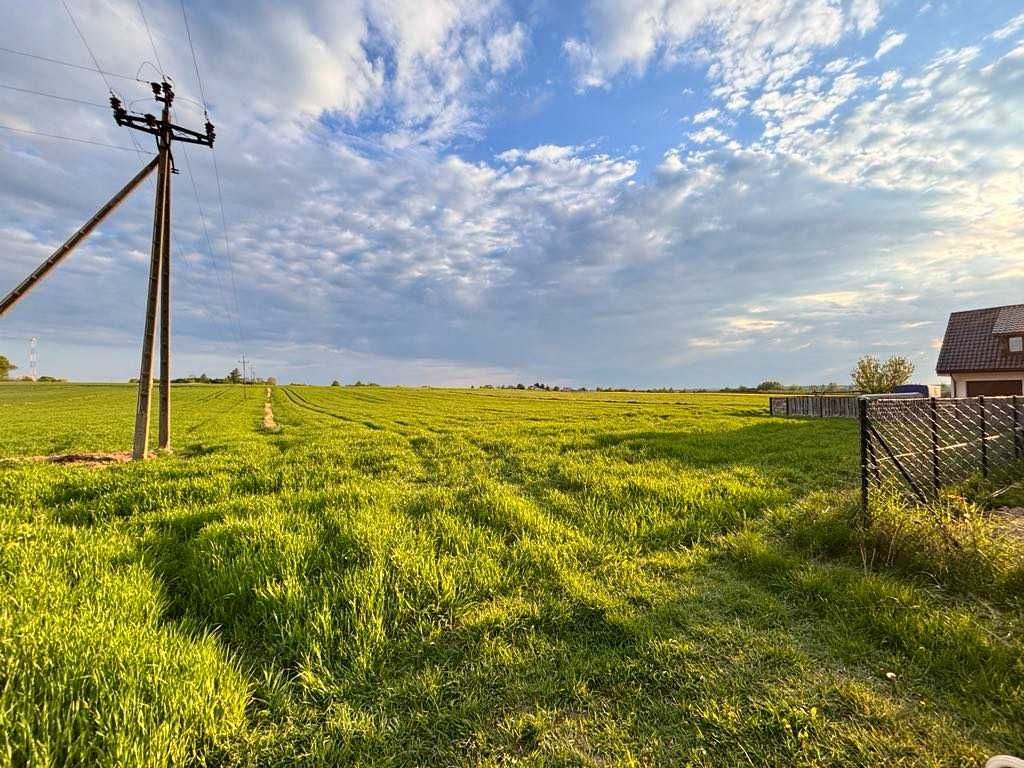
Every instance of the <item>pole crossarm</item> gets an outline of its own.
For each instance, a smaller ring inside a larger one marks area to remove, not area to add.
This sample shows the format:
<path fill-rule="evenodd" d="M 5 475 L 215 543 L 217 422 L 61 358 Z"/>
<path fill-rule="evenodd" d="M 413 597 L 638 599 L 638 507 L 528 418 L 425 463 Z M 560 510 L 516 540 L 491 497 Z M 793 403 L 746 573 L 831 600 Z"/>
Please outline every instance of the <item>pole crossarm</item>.
<path fill-rule="evenodd" d="M 131 114 L 125 109 L 120 100 L 115 96 L 110 96 L 110 104 L 114 112 L 115 121 L 119 126 L 127 127 L 156 136 L 161 141 L 176 141 L 212 147 L 216 136 L 213 124 L 208 119 L 205 124 L 203 133 L 175 124 L 169 120 L 169 109 L 175 97 L 171 85 L 165 81 L 161 83 L 154 82 L 150 84 L 154 94 L 154 98 L 166 106 L 161 119 L 150 113 L 141 115 Z"/>
<path fill-rule="evenodd" d="M 56 266 L 110 214 L 133 190 L 139 186 L 159 164 L 159 157 L 155 157 L 102 207 L 80 228 L 73 234 L 49 257 L 26 278 L 0 301 L 0 317 L 10 309 Z"/>
<path fill-rule="evenodd" d="M 206 122 L 206 133 L 202 133 L 169 122 L 165 125 L 156 117 L 148 113 L 142 116 L 126 114 L 121 107 L 122 116 L 117 115 L 119 110 L 115 109 L 115 119 L 118 125 L 135 129 L 159 137 L 163 135 L 164 128 L 169 130 L 173 141 L 195 144 L 212 147 L 215 137 L 212 123 Z M 112 101 L 117 101 L 112 96 Z"/>

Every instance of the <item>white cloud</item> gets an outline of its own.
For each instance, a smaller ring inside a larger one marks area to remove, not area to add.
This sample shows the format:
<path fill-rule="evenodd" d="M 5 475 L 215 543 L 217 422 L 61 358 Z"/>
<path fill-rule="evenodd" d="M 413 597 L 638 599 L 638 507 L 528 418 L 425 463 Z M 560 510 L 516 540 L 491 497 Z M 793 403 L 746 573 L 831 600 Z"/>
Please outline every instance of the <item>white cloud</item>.
<path fill-rule="evenodd" d="M 765 121 L 764 139 L 775 140 L 826 120 L 849 101 L 869 82 L 850 70 L 834 78 L 827 90 L 820 78 L 808 78 L 798 81 L 787 91 L 769 91 L 762 94 L 751 106 L 751 111 Z"/>
<path fill-rule="evenodd" d="M 297 138 L 314 122 L 325 117 L 358 126 L 370 115 L 391 144 L 443 143 L 458 135 L 478 131 L 480 95 L 487 80 L 518 65 L 529 34 L 524 24 L 512 20 L 500 0 L 448 0 L 423 4 L 417 0 L 309 0 L 287 4 L 231 0 L 217 4 L 198 3 L 188 6 L 193 36 L 212 103 L 213 117 L 225 139 L 264 125 Z M 138 5 L 131 0 L 110 0 L 105 6 L 77 8 L 75 15 L 105 68 L 134 74 L 140 61 L 155 59 L 146 35 L 141 32 Z M 184 34 L 180 4 L 171 0 L 148 0 L 147 7 L 163 67 L 175 74 L 180 96 L 199 97 L 188 46 L 180 44 Z M 24 41 L 24 46 L 47 51 L 55 45 L 67 51 L 82 51 L 81 42 L 61 15 L 41 20 L 33 14 L 14 14 L 11 33 Z M 72 79 L 90 91 L 98 82 L 95 75 L 71 72 Z M 130 83 L 117 81 L 129 99 L 147 95 Z M 179 100 L 179 110 L 190 109 L 186 101 Z"/>
<path fill-rule="evenodd" d="M 1021 12 L 999 29 L 992 33 L 991 37 L 998 40 L 1004 40 L 1024 30 L 1024 12 Z"/>
<path fill-rule="evenodd" d="M 897 85 L 902 78 L 901 73 L 897 70 L 887 70 L 879 79 L 879 90 L 884 92 L 890 90 Z"/>
<path fill-rule="evenodd" d="M 487 43 L 488 50 L 490 57 L 491 67 L 494 72 L 503 73 L 521 62 L 527 37 L 526 27 L 520 23 L 516 23 L 507 32 L 500 32 L 492 36 Z"/>
<path fill-rule="evenodd" d="M 881 15 L 880 5 L 878 0 L 854 0 L 851 4 L 850 13 L 852 22 L 858 31 L 863 34 L 875 27 Z"/>
<path fill-rule="evenodd" d="M 688 134 L 689 139 L 697 143 L 705 143 L 714 142 L 723 143 L 728 140 L 728 136 L 718 129 L 712 126 L 706 126 L 699 130 Z"/>
<path fill-rule="evenodd" d="M 1024 96 L 1019 84 L 1022 73 L 1021 61 L 1008 55 L 978 70 L 969 67 L 980 54 L 975 47 L 943 52 L 924 68 L 924 75 L 905 79 L 898 99 L 891 92 L 900 74 L 887 71 L 879 82 L 880 95 L 864 101 L 833 124 L 794 130 L 779 139 L 778 149 L 808 162 L 830 176 L 852 184 L 905 189 L 931 190 L 945 194 L 948 213 L 969 224 L 977 237 L 994 243 L 1020 232 L 1020 212 L 1024 155 L 1017 139 L 1024 127 Z"/>
<path fill-rule="evenodd" d="M 714 120 L 720 116 L 720 110 L 716 108 L 709 108 L 702 111 L 693 116 L 693 124 L 700 124 Z"/>
<path fill-rule="evenodd" d="M 726 326 L 733 331 L 746 334 L 755 333 L 761 333 L 769 331 L 774 331 L 785 325 L 784 321 L 759 318 L 753 318 L 745 316 L 737 316 L 726 319 Z"/>
<path fill-rule="evenodd" d="M 890 29 L 880 43 L 874 57 L 877 60 L 889 52 L 903 44 L 907 38 L 907 34 L 896 32 Z"/>
<path fill-rule="evenodd" d="M 728 0 L 589 0 L 586 13 L 587 38 L 568 40 L 564 47 L 582 88 L 604 85 L 621 72 L 642 73 L 650 62 L 660 57 L 669 62 L 684 57 L 709 61 L 709 76 L 721 86 L 715 93 L 733 108 L 745 107 L 747 90 L 762 86 L 777 88 L 788 82 L 810 63 L 816 50 L 836 44 L 846 32 L 863 33 L 874 27 L 880 14 L 876 0 L 854 0 L 844 6 L 825 0 L 809 0 L 799 3 L 788 0 L 768 0 L 756 3 Z"/>

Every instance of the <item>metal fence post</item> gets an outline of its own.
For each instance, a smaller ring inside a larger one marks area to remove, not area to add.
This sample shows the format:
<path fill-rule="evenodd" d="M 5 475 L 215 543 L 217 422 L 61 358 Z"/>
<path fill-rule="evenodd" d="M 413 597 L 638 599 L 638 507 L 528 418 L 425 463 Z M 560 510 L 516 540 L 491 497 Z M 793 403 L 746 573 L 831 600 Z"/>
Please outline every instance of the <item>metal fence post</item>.
<path fill-rule="evenodd" d="M 983 395 L 978 397 L 980 427 L 981 435 L 981 454 L 982 476 L 988 478 L 988 462 L 987 439 L 987 430 L 985 404 L 985 399 Z"/>
<path fill-rule="evenodd" d="M 861 505 L 862 516 L 866 526 L 868 521 L 869 493 L 868 454 L 869 449 L 868 418 L 867 400 L 860 398 L 858 402 L 858 413 L 860 432 L 860 443 Z"/>
<path fill-rule="evenodd" d="M 1018 395 L 1013 395 L 1012 400 L 1014 447 L 1014 459 L 1020 459 L 1022 454 L 1022 437 L 1020 425 L 1020 417 Z"/>
<path fill-rule="evenodd" d="M 932 447 L 932 469 L 934 490 L 937 496 L 941 485 L 939 451 L 939 437 L 936 398 L 930 397 L 930 404 L 931 437 Z"/>

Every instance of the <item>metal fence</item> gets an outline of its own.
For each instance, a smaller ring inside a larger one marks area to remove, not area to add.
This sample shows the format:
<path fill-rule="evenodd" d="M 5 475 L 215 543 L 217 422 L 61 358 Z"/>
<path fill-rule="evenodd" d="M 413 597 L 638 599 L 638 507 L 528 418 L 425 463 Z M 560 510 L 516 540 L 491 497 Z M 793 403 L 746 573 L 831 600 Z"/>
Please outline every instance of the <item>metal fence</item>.
<path fill-rule="evenodd" d="M 771 416 L 795 416 L 833 418 L 858 418 L 858 395 L 811 395 L 809 396 L 795 396 L 771 397 L 769 401 Z"/>
<path fill-rule="evenodd" d="M 923 503 L 935 498 L 943 487 L 977 476 L 998 478 L 1009 477 L 1012 468 L 1024 458 L 1024 398 L 1012 397 L 935 398 L 915 398 L 903 399 L 862 397 L 859 402 L 861 453 L 861 486 L 862 504 L 866 510 L 874 495 L 894 495 Z"/>

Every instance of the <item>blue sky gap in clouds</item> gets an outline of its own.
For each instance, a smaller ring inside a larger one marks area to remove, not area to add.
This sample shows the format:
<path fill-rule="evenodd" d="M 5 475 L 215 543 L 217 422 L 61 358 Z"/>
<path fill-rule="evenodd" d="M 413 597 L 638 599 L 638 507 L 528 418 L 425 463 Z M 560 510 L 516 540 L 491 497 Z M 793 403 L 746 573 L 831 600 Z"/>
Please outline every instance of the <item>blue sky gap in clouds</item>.
<path fill-rule="evenodd" d="M 844 381 L 861 353 L 908 355 L 930 381 L 946 315 L 953 310 L 1024 300 L 1024 8 L 1021 3 L 858 0 L 584 0 L 567 4 L 546 0 L 355 0 L 284 3 L 188 3 L 189 20 L 213 117 L 247 357 L 283 380 L 450 384 L 530 382 L 641 387 Z M 123 380 L 136 373 L 148 255 L 152 187 L 149 183 L 0 324 L 0 352 L 25 365 L 29 336 L 40 337 L 40 372 L 93 380 Z M 0 291 L 14 285 L 135 172 L 143 160 L 131 153 L 0 130 Z M 198 148 L 189 153 L 210 240 L 186 174 L 175 177 L 175 374 L 224 373 L 240 356 L 211 158 Z M 155 57 L 134 0 L 68 0 L 103 68 L 132 75 Z M 104 109 L 0 88 L 0 125 L 124 145 L 130 140 Z M 88 65 L 89 58 L 60 4 L 7 0 L 0 45 Z M 106 89 L 99 75 L 0 52 L 1 84 L 105 103 Z M 199 98 L 178 0 L 143 0 L 160 58 L 183 96 Z M 146 86 L 117 80 L 124 98 L 150 110 Z M 178 117 L 198 124 L 202 116 L 182 98 Z"/>

